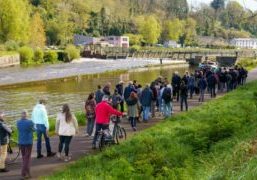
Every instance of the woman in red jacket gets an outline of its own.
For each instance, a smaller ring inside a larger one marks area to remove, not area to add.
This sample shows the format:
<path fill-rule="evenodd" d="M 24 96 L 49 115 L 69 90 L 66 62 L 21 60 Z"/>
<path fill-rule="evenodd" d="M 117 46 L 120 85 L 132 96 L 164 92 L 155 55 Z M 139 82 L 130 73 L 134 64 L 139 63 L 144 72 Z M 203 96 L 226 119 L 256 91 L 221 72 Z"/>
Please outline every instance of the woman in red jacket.
<path fill-rule="evenodd" d="M 97 104 L 95 111 L 96 113 L 96 128 L 94 137 L 93 142 L 93 149 L 97 148 L 96 147 L 96 143 L 98 134 L 99 131 L 108 129 L 109 128 L 110 118 L 111 115 L 122 116 L 123 114 L 122 112 L 118 111 L 113 108 L 112 107 L 108 102 L 109 101 L 109 97 L 108 96 L 104 96 L 101 103 Z"/>

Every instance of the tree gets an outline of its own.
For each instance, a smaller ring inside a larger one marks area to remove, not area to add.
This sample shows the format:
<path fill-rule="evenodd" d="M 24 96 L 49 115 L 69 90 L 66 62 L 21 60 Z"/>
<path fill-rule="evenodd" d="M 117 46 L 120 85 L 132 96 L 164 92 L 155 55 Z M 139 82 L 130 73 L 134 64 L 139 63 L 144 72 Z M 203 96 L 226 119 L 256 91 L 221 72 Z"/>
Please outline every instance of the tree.
<path fill-rule="evenodd" d="M 36 47 L 44 48 L 43 47 L 45 46 L 46 40 L 44 25 L 44 24 L 41 18 L 39 13 L 35 13 L 32 18 L 31 22 L 30 31 L 30 45 L 35 48 Z"/>
<path fill-rule="evenodd" d="M 130 46 L 137 45 L 141 45 L 142 39 L 143 39 L 142 35 L 132 34 L 124 34 L 124 36 L 128 36 L 129 38 L 129 40 Z"/>
<path fill-rule="evenodd" d="M 144 17 L 142 16 L 141 16 L 137 18 L 136 22 L 139 34 L 141 34 L 146 44 L 153 44 L 157 43 L 161 33 L 161 28 L 159 23 L 156 18 L 152 15 Z"/>
<path fill-rule="evenodd" d="M 183 24 L 178 18 L 174 18 L 176 19 L 170 20 L 165 22 L 164 25 L 162 37 L 164 41 L 167 40 L 171 40 L 178 41 L 180 36 L 182 35 L 183 29 Z"/>
<path fill-rule="evenodd" d="M 27 1 L 28 0 L 0 0 L 0 40 L 4 42 L 8 41 L 9 40 L 13 40 L 17 42 L 21 42 L 24 43 L 28 42 L 29 36 L 28 31 L 29 33 L 29 26 L 30 16 L 29 18 L 30 11 L 30 7 Z"/>
<path fill-rule="evenodd" d="M 191 46 L 195 45 L 197 43 L 195 42 L 196 36 L 196 22 L 195 20 L 191 18 L 187 18 L 184 23 L 184 30 L 183 34 L 180 38 L 180 41 L 182 45 Z"/>
<path fill-rule="evenodd" d="M 168 0 L 167 3 L 168 4 L 164 7 L 167 7 L 167 13 L 169 17 L 176 17 L 181 19 L 187 17 L 188 11 L 189 11 L 187 0 Z"/>
<path fill-rule="evenodd" d="M 233 1 L 232 1 L 228 3 L 226 8 L 222 14 L 221 19 L 223 26 L 226 26 L 224 27 L 228 28 L 242 29 L 243 22 L 246 16 L 246 14 L 243 7 L 237 2 Z"/>
<path fill-rule="evenodd" d="M 216 11 L 220 9 L 224 9 L 225 5 L 225 0 L 214 0 L 211 2 L 211 6 L 214 10 L 215 8 L 215 12 Z"/>

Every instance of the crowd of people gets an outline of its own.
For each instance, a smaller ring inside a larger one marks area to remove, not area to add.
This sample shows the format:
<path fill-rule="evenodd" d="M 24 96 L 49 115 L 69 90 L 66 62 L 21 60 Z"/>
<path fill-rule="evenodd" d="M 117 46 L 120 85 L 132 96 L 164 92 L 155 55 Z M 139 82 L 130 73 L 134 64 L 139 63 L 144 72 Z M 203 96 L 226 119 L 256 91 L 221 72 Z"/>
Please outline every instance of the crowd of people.
<path fill-rule="evenodd" d="M 176 71 L 170 80 L 161 76 L 143 87 L 136 80 L 129 82 L 127 86 L 124 86 L 124 82 L 120 81 L 113 89 L 111 83 L 107 83 L 103 88 L 99 85 L 96 91 L 89 94 L 85 102 L 85 114 L 87 123 L 85 130 L 85 135 L 93 137 L 92 146 L 96 149 L 96 144 L 98 132 L 109 128 L 111 116 L 115 116 L 117 121 L 122 116 L 127 116 L 132 129 L 135 131 L 137 130 L 137 123 L 142 122 L 147 123 L 150 119 L 156 117 L 156 111 L 161 115 L 167 118 L 171 116 L 173 112 L 173 101 L 180 102 L 180 111 L 188 110 L 188 98 L 195 96 L 199 97 L 199 102 L 203 102 L 207 91 L 213 99 L 217 93 L 229 92 L 241 85 L 245 84 L 247 76 L 247 71 L 243 68 L 236 67 L 232 68 L 222 68 L 214 70 L 209 68 L 196 70 L 192 73 L 186 72 L 182 77 Z M 78 134 L 78 122 L 74 114 L 72 113 L 68 104 L 64 104 L 61 112 L 57 114 L 55 128 L 55 132 L 59 137 L 59 145 L 57 153 L 52 152 L 49 135 L 49 123 L 45 99 L 40 99 L 37 105 L 33 109 L 30 121 L 26 109 L 21 114 L 21 119 L 17 121 L 18 141 L 21 151 L 23 161 L 21 174 L 23 179 L 30 178 L 30 167 L 33 138 L 33 133 L 35 130 L 37 137 L 37 158 L 39 159 L 44 157 L 41 151 L 42 147 L 42 135 L 45 140 L 47 158 L 57 155 L 57 158 L 62 159 L 67 162 L 72 158 L 69 155 L 69 149 L 70 143 L 74 135 Z M 4 113 L 0 111 L 0 141 L 1 145 L 0 152 L 0 172 L 9 172 L 5 167 L 5 162 L 7 154 L 7 147 L 12 130 L 7 125 L 4 120 Z M 64 157 L 62 154 L 64 149 Z"/>

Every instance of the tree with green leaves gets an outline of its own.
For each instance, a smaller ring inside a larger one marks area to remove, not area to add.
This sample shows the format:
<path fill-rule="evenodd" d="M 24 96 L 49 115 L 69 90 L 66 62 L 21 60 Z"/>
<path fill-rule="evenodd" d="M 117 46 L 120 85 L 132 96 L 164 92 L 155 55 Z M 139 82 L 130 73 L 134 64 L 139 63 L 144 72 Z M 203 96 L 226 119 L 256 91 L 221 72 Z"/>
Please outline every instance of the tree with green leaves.
<path fill-rule="evenodd" d="M 149 16 L 141 16 L 136 19 L 136 23 L 138 30 L 139 34 L 141 34 L 146 44 L 151 45 L 157 43 L 161 33 L 161 29 L 160 24 L 156 18 L 155 16 L 151 15 Z"/>
<path fill-rule="evenodd" d="M 163 41 L 167 40 L 171 40 L 178 41 L 181 35 L 182 35 L 183 29 L 183 22 L 181 21 L 177 18 L 174 19 L 170 20 L 169 20 L 164 23 L 163 28 L 162 37 Z"/>
<path fill-rule="evenodd" d="M 211 2 L 211 6 L 214 10 L 215 8 L 215 12 L 216 11 L 220 9 L 224 9 L 225 5 L 225 0 L 214 0 Z"/>
<path fill-rule="evenodd" d="M 30 16 L 31 9 L 27 1 L 28 0 L 0 0 L 0 39 L 3 43 L 9 40 L 13 40 L 17 42 L 27 43 L 29 39 L 29 31 L 30 19 L 29 14 Z"/>
<path fill-rule="evenodd" d="M 196 44 L 196 22 L 195 20 L 191 18 L 187 18 L 184 22 L 184 31 L 181 37 L 180 38 L 180 42 L 184 47 L 184 45 L 188 46 L 192 46 Z"/>
<path fill-rule="evenodd" d="M 32 18 L 30 28 L 30 39 L 29 43 L 32 47 L 36 48 L 37 47 L 43 48 L 44 47 L 46 42 L 46 38 L 44 24 L 41 18 L 39 13 L 35 13 Z"/>

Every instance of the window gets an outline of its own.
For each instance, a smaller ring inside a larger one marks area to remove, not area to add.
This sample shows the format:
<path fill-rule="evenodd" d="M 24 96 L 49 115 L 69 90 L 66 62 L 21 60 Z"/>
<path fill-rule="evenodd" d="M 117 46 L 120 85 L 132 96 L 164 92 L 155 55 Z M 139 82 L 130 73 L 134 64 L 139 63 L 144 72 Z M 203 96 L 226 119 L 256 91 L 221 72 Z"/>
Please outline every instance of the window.
<path fill-rule="evenodd" d="M 113 41 L 115 39 L 113 37 L 109 37 L 109 40 Z"/>
<path fill-rule="evenodd" d="M 126 42 L 127 41 L 129 40 L 126 38 L 122 38 L 122 40 Z"/>

